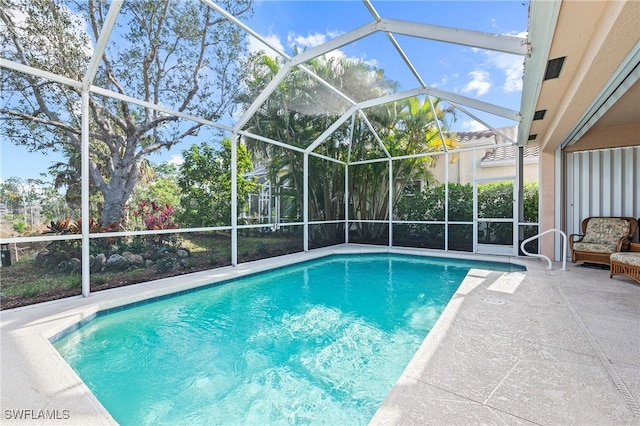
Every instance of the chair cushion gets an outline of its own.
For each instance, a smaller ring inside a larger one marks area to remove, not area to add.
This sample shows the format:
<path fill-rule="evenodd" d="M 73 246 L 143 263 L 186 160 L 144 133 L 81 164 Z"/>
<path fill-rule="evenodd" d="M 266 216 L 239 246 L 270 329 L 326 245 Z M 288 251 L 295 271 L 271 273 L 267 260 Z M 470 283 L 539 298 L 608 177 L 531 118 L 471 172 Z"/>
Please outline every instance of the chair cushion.
<path fill-rule="evenodd" d="M 573 244 L 573 250 L 576 251 L 590 252 L 607 253 L 612 253 L 616 252 L 617 247 L 617 243 L 615 244 L 601 244 L 593 243 L 577 242 Z"/>
<path fill-rule="evenodd" d="M 630 231 L 630 225 L 627 220 L 620 218 L 601 218 L 595 217 L 588 220 L 587 227 L 582 243 L 588 243 L 606 245 L 616 245 L 621 238 L 628 235 Z"/>
<path fill-rule="evenodd" d="M 611 255 L 610 260 L 629 265 L 637 266 L 640 267 L 640 252 L 619 252 Z"/>

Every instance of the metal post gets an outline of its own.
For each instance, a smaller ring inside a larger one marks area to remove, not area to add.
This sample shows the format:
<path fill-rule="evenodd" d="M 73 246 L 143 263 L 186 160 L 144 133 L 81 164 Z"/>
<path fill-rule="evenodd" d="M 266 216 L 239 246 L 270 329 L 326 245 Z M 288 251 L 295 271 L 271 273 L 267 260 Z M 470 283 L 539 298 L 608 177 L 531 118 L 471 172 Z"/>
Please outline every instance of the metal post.
<path fill-rule="evenodd" d="M 388 246 L 392 248 L 393 236 L 393 163 L 391 159 L 389 159 L 388 167 L 389 181 L 389 200 L 388 211 L 389 218 L 388 220 L 389 224 L 388 239 L 389 237 Z"/>
<path fill-rule="evenodd" d="M 345 215 L 345 243 L 349 244 L 349 165 L 348 162 L 345 166 L 345 183 L 344 181 L 345 188 L 344 193 Z"/>
<path fill-rule="evenodd" d="M 448 216 L 449 202 L 449 152 L 445 150 L 444 157 L 444 167 L 445 181 L 444 218 L 445 225 L 444 240 L 444 251 L 449 251 L 449 220 Z M 458 173 L 458 178 L 459 184 L 461 179 L 460 178 L 461 173 Z M 460 163 L 460 158 L 457 162 Z"/>
<path fill-rule="evenodd" d="M 89 116 L 89 90 L 85 88 L 82 92 L 81 119 L 81 215 L 82 221 L 81 225 L 82 241 L 82 260 L 81 264 L 82 272 L 82 296 L 87 298 L 90 294 L 90 241 L 89 236 L 90 230 L 89 226 L 90 222 L 89 179 L 89 147 L 90 143 L 89 130 L 90 125 Z"/>
<path fill-rule="evenodd" d="M 518 145 L 517 150 L 517 162 L 516 166 L 517 180 L 517 188 L 513 188 L 517 195 L 517 208 L 515 217 L 517 218 L 516 227 L 514 231 L 514 238 L 517 238 L 518 244 L 518 248 L 520 247 L 520 243 L 524 240 L 524 227 L 520 227 L 524 220 L 524 147 Z M 516 257 L 519 253 L 516 249 Z"/>
<path fill-rule="evenodd" d="M 237 144 L 241 137 L 233 133 L 231 147 L 231 262 L 232 266 L 236 266 L 238 263 L 238 252 L 237 248 L 238 242 L 238 231 L 237 227 L 238 223 L 237 198 Z"/>
<path fill-rule="evenodd" d="M 304 222 L 303 229 L 303 242 L 304 252 L 309 252 L 309 210 L 308 206 L 309 200 L 309 191 L 308 187 L 309 183 L 309 178 L 308 174 L 309 170 L 309 155 L 306 151 L 304 154 L 303 167 L 303 186 L 304 184 L 303 193 L 303 218 Z"/>
<path fill-rule="evenodd" d="M 476 168 L 477 150 L 474 149 L 473 152 L 472 172 L 473 192 L 473 227 L 472 225 L 473 233 L 473 253 L 478 253 L 478 244 L 477 240 L 478 232 L 478 218 L 477 195 L 477 172 Z"/>

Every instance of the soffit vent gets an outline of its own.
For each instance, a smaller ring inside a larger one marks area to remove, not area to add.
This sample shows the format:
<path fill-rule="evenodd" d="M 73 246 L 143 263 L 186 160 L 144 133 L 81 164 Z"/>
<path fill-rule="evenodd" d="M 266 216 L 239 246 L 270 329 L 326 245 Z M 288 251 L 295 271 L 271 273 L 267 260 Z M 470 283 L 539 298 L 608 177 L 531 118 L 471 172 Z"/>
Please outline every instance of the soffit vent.
<path fill-rule="evenodd" d="M 548 61 L 544 77 L 544 80 L 553 79 L 559 77 L 564 61 L 566 57 L 562 57 L 554 59 Z"/>
<path fill-rule="evenodd" d="M 537 138 L 537 134 L 531 134 L 533 135 L 529 135 L 528 138 L 529 141 L 534 140 Z"/>
<path fill-rule="evenodd" d="M 545 113 L 546 115 L 547 110 L 539 110 L 534 112 L 533 120 L 540 120 L 544 119 Z"/>

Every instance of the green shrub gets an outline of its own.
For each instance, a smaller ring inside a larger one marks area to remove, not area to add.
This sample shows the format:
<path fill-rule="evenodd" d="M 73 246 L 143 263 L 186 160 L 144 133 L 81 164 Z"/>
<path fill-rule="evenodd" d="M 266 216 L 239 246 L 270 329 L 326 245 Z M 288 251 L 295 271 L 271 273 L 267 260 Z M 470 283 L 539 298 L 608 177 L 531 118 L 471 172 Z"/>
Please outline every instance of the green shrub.
<path fill-rule="evenodd" d="M 21 234 L 26 230 L 27 226 L 25 222 L 24 221 L 20 221 L 15 223 L 14 223 L 12 227 L 14 231 L 15 231 L 20 234 Z"/>
<path fill-rule="evenodd" d="M 93 285 L 102 285 L 106 283 L 107 281 L 108 280 L 104 277 L 100 276 L 92 276 L 91 280 Z"/>
<path fill-rule="evenodd" d="M 437 186 L 425 188 L 421 193 L 410 196 L 405 196 L 399 201 L 396 211 L 396 220 L 419 221 L 442 221 L 445 217 L 445 183 Z M 513 211 L 513 187 L 510 182 L 487 184 L 478 188 L 478 216 L 490 218 L 505 218 L 512 217 Z M 473 188 L 471 184 L 448 183 L 448 220 L 458 222 L 473 222 Z M 538 222 L 538 182 L 526 182 L 524 186 L 523 200 L 524 204 L 524 222 Z M 502 232 L 497 229 L 487 232 Z"/>
<path fill-rule="evenodd" d="M 268 247 L 265 243 L 261 242 L 260 242 L 256 244 L 255 250 L 258 254 L 263 255 L 267 253 L 268 251 Z"/>
<path fill-rule="evenodd" d="M 137 254 L 144 253 L 147 245 L 144 240 L 142 236 L 137 235 L 132 237 L 131 241 L 121 244 L 123 251 L 126 251 Z"/>
<path fill-rule="evenodd" d="M 133 280 L 134 280 L 141 277 L 144 274 L 145 270 L 144 268 L 138 268 L 129 272 L 129 278 Z"/>

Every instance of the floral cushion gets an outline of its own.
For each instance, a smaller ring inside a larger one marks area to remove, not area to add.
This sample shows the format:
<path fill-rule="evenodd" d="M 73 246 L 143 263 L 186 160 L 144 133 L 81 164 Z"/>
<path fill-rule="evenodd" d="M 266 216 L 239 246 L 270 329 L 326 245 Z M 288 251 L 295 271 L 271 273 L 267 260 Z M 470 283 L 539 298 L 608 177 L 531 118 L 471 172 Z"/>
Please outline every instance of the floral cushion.
<path fill-rule="evenodd" d="M 621 238 L 628 235 L 630 231 L 630 225 L 627 220 L 620 218 L 592 218 L 588 221 L 585 234 L 581 242 L 584 243 L 593 243 L 601 245 L 616 245 Z M 575 250 L 588 251 L 603 251 L 601 250 L 587 250 L 575 248 L 575 244 L 574 246 Z M 615 248 L 611 251 L 615 251 Z"/>
<path fill-rule="evenodd" d="M 616 252 L 617 246 L 617 242 L 614 244 L 601 244 L 591 243 L 577 242 L 573 244 L 573 250 L 576 251 L 593 252 L 608 253 L 612 253 Z"/>
<path fill-rule="evenodd" d="M 615 261 L 621 263 L 640 267 L 640 252 L 619 252 L 611 255 L 610 259 L 612 262 Z"/>

